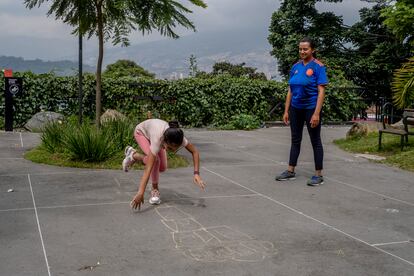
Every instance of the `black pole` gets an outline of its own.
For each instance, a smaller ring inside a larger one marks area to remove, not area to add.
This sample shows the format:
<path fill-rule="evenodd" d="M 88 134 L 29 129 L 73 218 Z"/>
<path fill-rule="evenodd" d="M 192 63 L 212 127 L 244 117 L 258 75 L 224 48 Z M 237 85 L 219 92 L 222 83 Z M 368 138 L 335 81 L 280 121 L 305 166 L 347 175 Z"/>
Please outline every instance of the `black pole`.
<path fill-rule="evenodd" d="M 79 93 L 78 97 L 79 105 L 79 124 L 82 124 L 82 113 L 83 113 L 82 109 L 83 103 L 82 104 L 83 94 L 83 83 L 82 60 L 83 60 L 82 53 L 82 35 L 79 29 Z"/>
<path fill-rule="evenodd" d="M 5 131 L 13 131 L 13 96 L 9 93 L 8 92 L 7 78 L 5 78 L 5 83 L 4 88 L 5 88 L 4 92 L 5 100 Z"/>
<path fill-rule="evenodd" d="M 14 106 L 13 108 L 14 97 L 20 95 L 23 91 L 23 79 L 20 77 L 6 77 L 4 78 L 5 82 L 4 86 L 5 104 L 5 130 L 8 131 L 13 131 L 13 118 Z"/>

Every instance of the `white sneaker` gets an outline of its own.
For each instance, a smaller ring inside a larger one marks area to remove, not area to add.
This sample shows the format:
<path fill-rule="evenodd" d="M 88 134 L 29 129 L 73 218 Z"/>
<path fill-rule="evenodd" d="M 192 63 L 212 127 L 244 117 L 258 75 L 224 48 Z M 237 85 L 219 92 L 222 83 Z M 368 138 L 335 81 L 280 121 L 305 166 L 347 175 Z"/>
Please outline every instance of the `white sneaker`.
<path fill-rule="evenodd" d="M 130 166 L 134 163 L 133 154 L 135 153 L 135 149 L 130 146 L 127 146 L 124 152 L 125 153 L 125 157 L 122 163 L 122 167 L 124 172 L 128 172 Z"/>
<path fill-rule="evenodd" d="M 151 196 L 149 200 L 149 203 L 153 205 L 159 205 L 161 203 L 160 194 L 158 190 L 154 189 L 152 190 L 151 191 Z"/>
<path fill-rule="evenodd" d="M 135 149 L 131 146 L 127 146 L 124 151 L 125 157 L 129 156 L 131 153 L 131 152 L 135 152 Z"/>

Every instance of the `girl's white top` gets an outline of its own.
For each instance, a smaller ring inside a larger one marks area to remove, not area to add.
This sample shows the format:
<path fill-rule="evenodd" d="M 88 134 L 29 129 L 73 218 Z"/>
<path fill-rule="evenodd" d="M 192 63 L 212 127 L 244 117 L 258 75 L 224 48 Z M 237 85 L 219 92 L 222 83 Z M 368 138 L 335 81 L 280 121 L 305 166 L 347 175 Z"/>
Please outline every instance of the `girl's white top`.
<path fill-rule="evenodd" d="M 164 141 L 164 134 L 165 130 L 169 128 L 169 124 L 165 121 L 158 119 L 149 119 L 142 122 L 135 127 L 135 132 L 141 132 L 150 142 L 150 151 L 156 156 L 160 150 L 162 145 Z M 182 146 L 180 147 L 184 147 L 188 145 L 188 141 L 184 136 Z"/>

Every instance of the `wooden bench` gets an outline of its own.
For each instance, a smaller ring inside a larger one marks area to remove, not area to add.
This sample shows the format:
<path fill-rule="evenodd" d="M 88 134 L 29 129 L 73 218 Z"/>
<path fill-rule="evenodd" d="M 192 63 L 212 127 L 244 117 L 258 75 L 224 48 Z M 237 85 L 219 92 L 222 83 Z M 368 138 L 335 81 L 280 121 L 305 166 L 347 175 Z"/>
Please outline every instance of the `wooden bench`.
<path fill-rule="evenodd" d="M 404 145 L 408 143 L 408 135 L 414 135 L 414 130 L 409 128 L 410 126 L 414 126 L 414 109 L 405 109 L 402 116 L 402 127 L 392 125 L 393 122 L 395 122 L 395 118 L 401 118 L 401 116 L 395 116 L 393 110 L 392 103 L 386 103 L 383 107 L 383 112 L 381 118 L 383 128 L 379 130 L 379 144 L 378 146 L 380 150 L 382 146 L 382 134 L 385 133 L 389 134 L 398 135 L 401 137 L 401 149 L 403 151 Z"/>

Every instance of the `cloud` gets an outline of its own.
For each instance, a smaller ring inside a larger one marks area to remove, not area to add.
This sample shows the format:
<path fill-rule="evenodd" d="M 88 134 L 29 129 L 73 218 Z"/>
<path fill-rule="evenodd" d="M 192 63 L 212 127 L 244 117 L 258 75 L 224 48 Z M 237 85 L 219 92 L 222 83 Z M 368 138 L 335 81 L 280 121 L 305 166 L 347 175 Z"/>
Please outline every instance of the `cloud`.
<path fill-rule="evenodd" d="M 7 14 L 0 14 L 0 35 L 5 35 L 22 36 L 42 38 L 70 38 L 71 28 L 65 25 L 45 16 L 18 16 Z"/>
<path fill-rule="evenodd" d="M 24 15 L 45 15 L 47 12 L 48 8 L 50 5 L 50 3 L 46 2 L 38 8 L 37 6 L 30 10 L 30 9 L 26 8 L 26 7 L 23 0 L 1 0 L 0 3 L 0 9 L 1 13 L 2 13 L 21 16 Z"/>
<path fill-rule="evenodd" d="M 207 0 L 206 2 L 208 6 L 207 9 L 194 9 L 194 15 L 190 16 L 196 24 L 201 33 L 201 31 L 205 31 L 229 29 L 235 28 L 239 29 L 254 26 L 259 28 L 262 26 L 267 28 L 270 22 L 270 18 L 273 12 L 278 9 L 279 5 L 278 1 L 264 0 L 258 0 L 254 1 L 248 0 L 227 1 L 217 0 Z"/>
<path fill-rule="evenodd" d="M 359 0 L 344 0 L 340 3 L 319 2 L 316 6 L 320 12 L 331 11 L 338 15 L 342 15 L 344 24 L 351 25 L 360 20 L 359 14 L 359 10 L 365 7 L 373 6 L 374 4 Z"/>
<path fill-rule="evenodd" d="M 38 8 L 37 6 L 31 10 L 25 7 L 23 1 L 7 0 L 1 0 L 0 7 L 0 36 L 21 36 L 41 38 L 71 39 L 71 28 L 60 21 L 56 20 L 53 15 L 48 17 L 47 13 L 50 3 L 46 2 Z"/>
<path fill-rule="evenodd" d="M 180 0 L 180 2 L 194 11 L 187 16 L 196 24 L 196 29 L 200 32 L 220 30 L 245 29 L 258 29 L 267 30 L 269 26 L 272 13 L 279 8 L 281 1 L 267 0 L 205 0 L 208 7 L 205 9 L 192 5 L 188 0 Z M 25 8 L 23 1 L 7 0 L 0 0 L 0 23 L 2 27 L 0 30 L 0 35 L 11 32 L 21 35 L 26 35 L 30 37 L 37 36 L 48 38 L 55 37 L 63 39 L 70 39 L 71 28 L 60 21 L 56 21 L 53 16 L 47 17 L 46 14 L 51 2 L 44 2 L 40 7 L 36 7 L 31 10 Z M 337 14 L 343 15 L 345 23 L 351 24 L 359 18 L 358 11 L 362 6 L 367 6 L 367 3 L 359 0 L 345 0 L 341 3 L 336 3 L 318 2 L 317 7 L 323 11 L 333 11 Z M 162 39 L 156 30 L 152 34 L 147 34 L 143 37 L 140 33 L 136 32 L 132 34 L 130 38 L 133 42 L 148 41 Z M 183 28 L 177 28 L 177 32 L 181 35 L 186 35 L 192 32 Z"/>
<path fill-rule="evenodd" d="M 24 41 L 25 37 L 28 44 L 35 40 L 38 42 L 44 39 L 45 48 L 56 47 L 60 47 L 62 41 L 67 41 L 70 45 L 76 38 L 71 34 L 72 28 L 51 16 L 47 17 L 47 12 L 50 6 L 51 1 L 47 1 L 42 4 L 40 8 L 36 7 L 31 10 L 27 9 L 22 0 L 0 0 L 0 35 L 2 42 L 0 45 L 0 53 L 4 53 L 4 49 L 13 50 L 12 41 Z M 256 31 L 266 33 L 270 24 L 271 15 L 278 9 L 282 1 L 268 0 L 204 0 L 209 6 L 205 9 L 192 5 L 188 0 L 178 0 L 194 12 L 187 15 L 194 23 L 200 35 L 207 32 L 212 33 L 219 31 L 231 31 L 246 30 L 246 33 Z M 317 6 L 320 11 L 332 11 L 339 15 L 343 15 L 345 23 L 350 25 L 359 19 L 358 9 L 372 4 L 358 0 L 345 0 L 341 3 L 336 3 L 318 2 Z M 143 36 L 138 32 L 133 32 L 129 37 L 132 44 L 137 44 L 143 42 L 165 39 L 155 29 L 154 32 Z M 193 32 L 182 27 L 175 29 L 179 35 L 184 36 Z M 27 47 L 27 55 L 34 56 L 39 53 L 30 53 L 32 47 Z M 111 47 L 111 43 L 107 43 L 105 47 Z M 20 39 L 7 40 L 12 37 Z M 90 44 L 96 46 L 93 40 Z M 60 44 L 56 42 L 60 40 Z"/>

